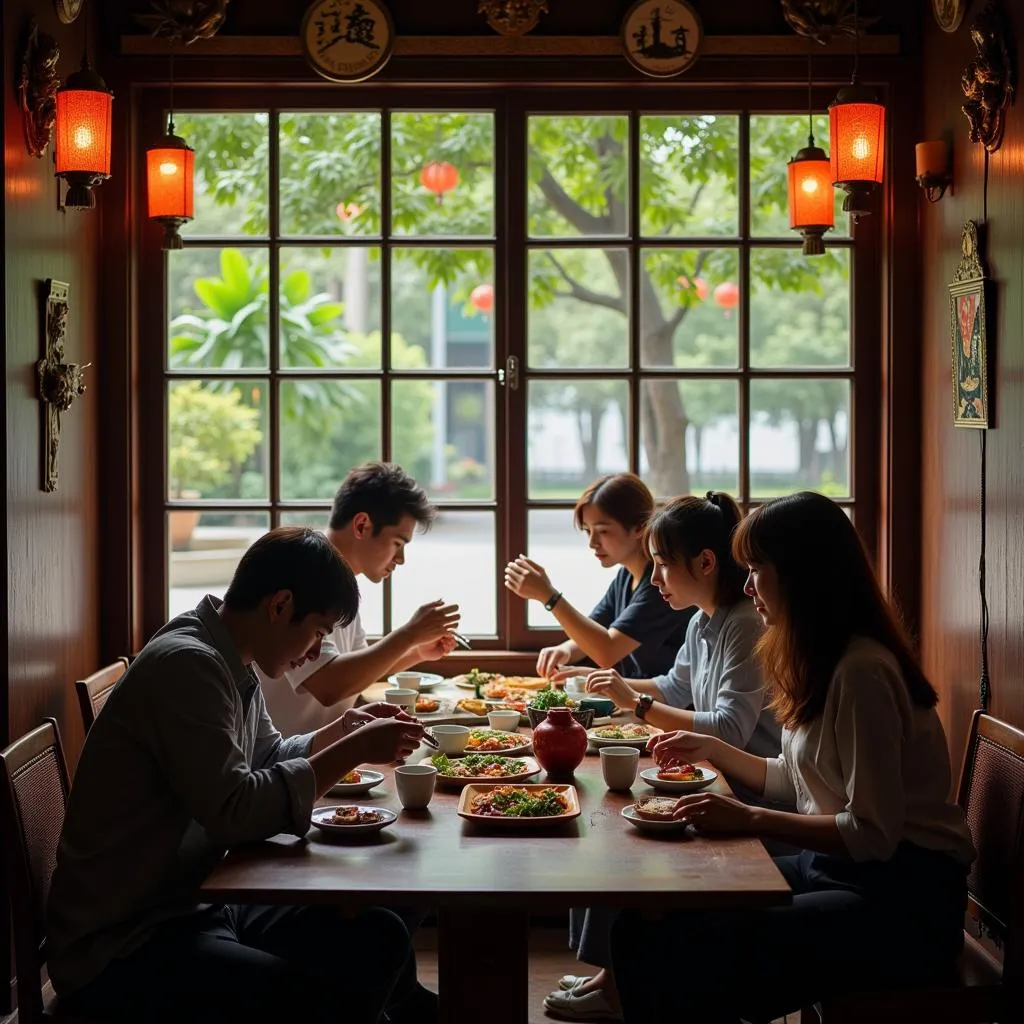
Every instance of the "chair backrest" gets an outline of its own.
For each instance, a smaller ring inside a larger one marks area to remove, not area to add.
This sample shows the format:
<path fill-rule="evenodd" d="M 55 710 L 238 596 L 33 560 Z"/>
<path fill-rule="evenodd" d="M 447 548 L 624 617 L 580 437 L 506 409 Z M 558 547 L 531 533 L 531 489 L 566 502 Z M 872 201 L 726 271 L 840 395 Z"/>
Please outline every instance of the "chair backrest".
<path fill-rule="evenodd" d="M 5 875 L 11 904 L 20 1021 L 30 1024 L 43 1018 L 40 971 L 45 961 L 45 910 L 69 793 L 68 773 L 56 721 L 49 717 L 44 724 L 17 740 L 0 753 L 0 836 L 3 842 Z"/>
<path fill-rule="evenodd" d="M 122 657 L 82 680 L 76 681 L 75 686 L 79 701 L 86 733 L 87 733 L 112 692 L 113 688 L 128 669 L 128 658 Z"/>
<path fill-rule="evenodd" d="M 978 710 L 974 716 L 960 780 L 959 802 L 964 811 L 978 853 L 968 878 L 969 911 L 1002 944 L 1004 952 L 1003 977 L 1008 986 L 1015 988 L 1024 984 L 1024 732 Z"/>

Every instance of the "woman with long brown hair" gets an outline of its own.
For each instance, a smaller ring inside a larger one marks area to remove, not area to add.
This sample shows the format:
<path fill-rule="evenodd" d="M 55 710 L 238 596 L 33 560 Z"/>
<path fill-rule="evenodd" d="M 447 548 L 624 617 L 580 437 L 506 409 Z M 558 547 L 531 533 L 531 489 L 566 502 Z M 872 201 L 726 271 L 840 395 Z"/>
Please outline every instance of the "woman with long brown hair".
<path fill-rule="evenodd" d="M 708 792 L 680 797 L 675 814 L 703 833 L 742 833 L 777 839 L 803 849 L 800 854 L 775 860 L 794 892 L 792 906 L 762 911 L 676 914 L 654 925 L 632 914 L 621 914 L 612 932 L 612 963 L 627 1024 L 678 1020 L 681 1005 L 693 1024 L 775 1018 L 852 985 L 907 983 L 948 967 L 962 947 L 967 871 L 975 852 L 960 809 L 949 800 L 950 764 L 944 733 L 935 709 L 937 696 L 914 657 L 896 615 L 881 592 L 855 530 L 841 508 L 820 494 L 805 492 L 772 501 L 747 516 L 734 535 L 734 556 L 749 569 L 746 589 L 767 628 L 756 650 L 783 729 L 781 756 L 760 758 L 711 736 L 682 731 L 655 736 L 650 745 L 656 760 L 708 760 L 730 777 L 773 800 L 792 799 L 797 813 L 750 805 Z M 651 981 L 680 968 L 679 951 L 698 943 L 716 954 L 700 960 L 700 977 L 681 994 Z"/>

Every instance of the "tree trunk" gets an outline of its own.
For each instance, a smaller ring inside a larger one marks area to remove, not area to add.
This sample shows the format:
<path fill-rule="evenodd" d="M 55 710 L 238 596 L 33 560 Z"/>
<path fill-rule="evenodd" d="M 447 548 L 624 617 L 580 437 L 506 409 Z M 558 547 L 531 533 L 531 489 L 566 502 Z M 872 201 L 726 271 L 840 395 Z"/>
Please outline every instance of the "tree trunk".
<path fill-rule="evenodd" d="M 831 443 L 831 450 L 829 454 L 829 462 L 831 471 L 835 480 L 844 484 L 848 484 L 848 470 L 846 464 L 846 445 L 839 445 L 835 424 L 834 416 L 826 420 Z"/>
<path fill-rule="evenodd" d="M 577 408 L 577 425 L 584 462 L 583 470 L 584 480 L 587 485 L 598 477 L 598 458 L 601 427 L 604 409 L 604 403 L 588 403 Z"/>
<path fill-rule="evenodd" d="M 810 487 L 820 478 L 817 453 L 815 443 L 817 434 L 818 422 L 816 418 L 808 420 L 801 420 L 799 424 L 799 440 L 800 468 L 798 478 L 801 484 Z"/>

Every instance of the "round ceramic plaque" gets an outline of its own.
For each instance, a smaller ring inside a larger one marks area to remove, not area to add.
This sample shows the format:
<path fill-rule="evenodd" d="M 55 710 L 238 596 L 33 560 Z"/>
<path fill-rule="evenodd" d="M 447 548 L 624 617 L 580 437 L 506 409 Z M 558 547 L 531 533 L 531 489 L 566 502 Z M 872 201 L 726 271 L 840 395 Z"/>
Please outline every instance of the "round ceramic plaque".
<path fill-rule="evenodd" d="M 956 31 L 962 22 L 971 0 L 932 0 L 932 8 L 937 22 L 944 31 L 952 33 Z"/>
<path fill-rule="evenodd" d="M 623 20 L 620 35 L 625 56 L 634 67 L 646 74 L 655 77 L 672 77 L 687 69 L 696 60 L 703 36 L 702 23 L 690 4 L 679 0 L 640 0 L 629 9 Z"/>
<path fill-rule="evenodd" d="M 59 20 L 65 24 L 71 24 L 76 20 L 82 9 L 83 0 L 54 0 L 54 4 Z"/>
<path fill-rule="evenodd" d="M 325 78 L 339 82 L 358 82 L 368 79 L 380 71 L 390 58 L 393 49 L 394 29 L 390 14 L 384 5 L 376 0 L 317 0 L 308 9 L 303 19 L 300 35 L 304 55 L 313 68 Z"/>

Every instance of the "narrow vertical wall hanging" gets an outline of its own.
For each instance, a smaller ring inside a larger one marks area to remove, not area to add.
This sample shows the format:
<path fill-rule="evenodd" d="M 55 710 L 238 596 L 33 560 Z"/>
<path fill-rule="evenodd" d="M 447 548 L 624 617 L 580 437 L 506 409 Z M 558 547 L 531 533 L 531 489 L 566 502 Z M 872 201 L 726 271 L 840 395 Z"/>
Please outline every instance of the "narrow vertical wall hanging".
<path fill-rule="evenodd" d="M 974 221 L 968 219 L 963 228 L 961 242 L 961 258 L 949 288 L 950 308 L 951 355 L 954 426 L 987 429 L 990 425 L 990 402 L 988 382 L 988 337 L 985 272 L 980 253 L 978 227 Z"/>
<path fill-rule="evenodd" d="M 69 310 L 68 300 L 69 284 L 48 278 L 45 284 L 43 317 L 44 333 L 44 354 L 36 366 L 42 420 L 43 454 L 42 489 L 47 492 L 56 491 L 58 483 L 58 462 L 61 420 L 61 414 L 70 408 L 75 398 L 85 392 L 84 370 L 91 364 L 78 365 L 65 362 L 64 340 Z"/>

